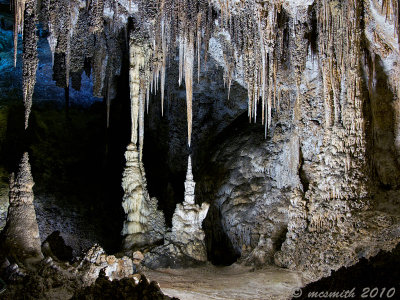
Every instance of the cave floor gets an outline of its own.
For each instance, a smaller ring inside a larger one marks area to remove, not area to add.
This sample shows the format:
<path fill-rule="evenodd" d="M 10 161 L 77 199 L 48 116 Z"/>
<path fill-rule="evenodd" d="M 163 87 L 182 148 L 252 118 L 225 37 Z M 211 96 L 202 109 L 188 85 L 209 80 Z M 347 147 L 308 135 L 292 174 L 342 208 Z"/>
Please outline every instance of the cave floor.
<path fill-rule="evenodd" d="M 255 270 L 250 267 L 246 267 L 235 264 L 227 267 L 218 267 L 211 265 L 200 267 L 184 269 L 167 269 L 149 270 L 144 272 L 149 279 L 157 281 L 160 285 L 162 291 L 167 295 L 176 297 L 182 300 L 229 299 L 292 299 L 293 290 L 304 285 L 304 279 L 301 273 L 271 266 L 263 269 Z"/>

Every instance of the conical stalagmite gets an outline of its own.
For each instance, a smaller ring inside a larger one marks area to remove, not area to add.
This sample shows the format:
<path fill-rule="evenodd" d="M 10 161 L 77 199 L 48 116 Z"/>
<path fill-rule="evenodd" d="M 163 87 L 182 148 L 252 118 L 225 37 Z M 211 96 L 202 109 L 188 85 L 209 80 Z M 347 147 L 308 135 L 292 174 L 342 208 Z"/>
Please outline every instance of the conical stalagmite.
<path fill-rule="evenodd" d="M 35 210 L 33 205 L 34 197 L 32 188 L 34 183 L 31 172 L 28 153 L 24 153 L 19 168 L 16 178 L 12 175 L 10 185 L 10 192 L 9 197 L 10 205 L 8 211 L 6 226 L 2 234 L 2 242 L 3 252 L 7 255 L 11 256 L 21 262 L 28 260 L 41 259 L 43 256 L 41 250 L 41 244 Z"/>

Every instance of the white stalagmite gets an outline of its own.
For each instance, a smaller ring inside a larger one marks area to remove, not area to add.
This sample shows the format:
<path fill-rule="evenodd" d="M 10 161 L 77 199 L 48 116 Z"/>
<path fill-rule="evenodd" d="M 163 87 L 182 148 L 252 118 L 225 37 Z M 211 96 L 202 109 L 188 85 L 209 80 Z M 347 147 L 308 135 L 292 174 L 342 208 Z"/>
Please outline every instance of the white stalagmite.
<path fill-rule="evenodd" d="M 165 231 L 165 219 L 162 211 L 157 210 L 157 199 L 149 196 L 146 185 L 144 168 L 142 164 L 139 160 L 139 153 L 136 146 L 133 143 L 129 144 L 125 153 L 126 162 L 126 166 L 123 173 L 122 186 L 124 193 L 122 205 L 126 215 L 126 219 L 123 226 L 122 234 L 124 237 L 124 249 L 130 249 L 136 247 L 140 247 L 154 244 L 163 239 Z"/>
<path fill-rule="evenodd" d="M 194 198 L 195 196 L 194 191 L 195 193 L 195 183 L 193 179 L 192 169 L 191 156 L 189 156 L 188 159 L 188 164 L 186 177 L 185 184 L 184 182 L 185 187 L 184 202 L 190 204 L 195 204 Z"/>
<path fill-rule="evenodd" d="M 193 179 L 191 159 L 189 155 L 188 164 L 185 186 L 184 202 L 181 204 L 177 204 L 172 221 L 172 230 L 171 239 L 172 243 L 180 245 L 180 248 L 184 254 L 198 261 L 207 261 L 206 249 L 204 241 L 205 235 L 202 229 L 202 223 L 206 216 L 209 208 L 209 204 L 204 202 L 201 206 L 195 204 L 195 183 Z"/>

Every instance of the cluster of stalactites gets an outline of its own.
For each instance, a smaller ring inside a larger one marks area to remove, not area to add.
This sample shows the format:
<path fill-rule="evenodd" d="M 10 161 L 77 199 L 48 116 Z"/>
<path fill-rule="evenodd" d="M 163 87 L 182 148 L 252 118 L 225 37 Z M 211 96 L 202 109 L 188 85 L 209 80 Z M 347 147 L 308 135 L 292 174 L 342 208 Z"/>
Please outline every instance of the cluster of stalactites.
<path fill-rule="evenodd" d="M 343 114 L 346 107 L 353 106 L 359 107 L 361 104 L 357 95 L 361 85 L 359 73 L 361 29 L 360 27 L 361 19 L 361 6 L 359 1 L 354 0 L 342 2 L 326 0 L 321 0 L 319 6 L 319 13 L 318 17 L 319 27 L 319 47 L 321 62 L 325 103 L 325 115 L 326 127 L 329 128 L 334 125 L 343 125 L 348 128 L 344 123 L 348 121 L 353 122 L 358 120 L 347 120 Z"/>
<path fill-rule="evenodd" d="M 243 73 L 248 92 L 248 114 L 249 120 L 256 122 L 258 113 L 256 108 L 261 100 L 261 116 L 262 122 L 265 126 L 265 136 L 271 124 L 272 118 L 272 110 L 279 107 L 279 94 L 277 91 L 277 74 L 281 55 L 283 39 L 283 32 L 284 26 L 279 25 L 279 16 L 282 16 L 282 0 L 273 0 L 271 1 L 219 1 L 220 12 L 219 19 L 220 28 L 230 34 L 230 41 L 223 45 L 224 50 L 225 70 L 224 81 L 228 86 L 228 98 L 230 93 L 230 87 L 234 73 Z M 237 70 L 242 66 L 243 70 Z"/>
<path fill-rule="evenodd" d="M 258 1 L 223 1 L 199 0 L 195 1 L 183 0 L 175 0 L 147 1 L 141 0 L 138 5 L 139 23 L 152 18 L 150 33 L 150 38 L 154 48 L 151 70 L 150 90 L 156 92 L 161 78 L 161 111 L 164 112 L 165 69 L 169 56 L 178 48 L 179 60 L 179 86 L 185 79 L 187 108 L 188 136 L 189 147 L 191 142 L 193 111 L 192 113 L 193 84 L 194 69 L 197 61 L 197 76 L 199 81 L 201 66 L 201 50 L 204 49 L 204 66 L 207 62 L 207 54 L 209 41 L 218 23 L 218 31 L 228 32 L 231 38 L 223 46 L 224 50 L 225 70 L 224 80 L 228 88 L 228 98 L 233 77 L 235 73 L 243 73 L 248 89 L 248 107 L 249 119 L 256 121 L 257 115 L 257 105 L 261 100 L 262 104 L 261 117 L 267 131 L 272 121 L 271 112 L 276 103 L 277 87 L 276 87 L 279 58 L 276 48 L 276 41 L 279 31 L 277 19 L 281 9 L 282 1 L 277 0 L 259 3 Z M 243 70 L 238 71 L 240 59 L 243 63 Z"/>
<path fill-rule="evenodd" d="M 382 13 L 384 13 L 385 14 L 387 19 L 391 19 L 394 23 L 394 27 L 398 38 L 399 46 L 400 44 L 400 4 L 398 0 L 382 0 Z"/>
<path fill-rule="evenodd" d="M 153 46 L 153 52 L 150 67 L 150 80 L 148 81 L 147 96 L 147 107 L 149 102 L 148 98 L 149 92 L 156 93 L 160 84 L 161 100 L 161 112 L 164 113 L 165 84 L 166 76 L 166 68 L 169 58 L 175 53 L 175 49 L 179 49 L 179 86 L 185 80 L 187 108 L 188 136 L 188 144 L 191 145 L 192 119 L 193 79 L 196 54 L 197 56 L 197 76 L 200 77 L 202 43 L 207 53 L 208 43 L 211 36 L 213 21 L 213 12 L 208 0 L 199 0 L 195 1 L 187 0 L 169 0 L 153 1 L 141 0 L 138 4 L 138 12 L 139 18 L 138 23 L 142 24 L 146 22 L 149 18 L 155 20 L 149 23 L 150 42 Z M 205 55 L 204 62 L 206 63 L 207 59 Z"/>
<path fill-rule="evenodd" d="M 147 104 L 149 100 L 149 91 L 152 87 L 151 80 L 151 66 L 152 58 L 151 54 L 153 49 L 148 37 L 146 28 L 142 27 L 139 27 L 140 23 L 136 23 L 135 29 L 130 33 L 129 48 L 130 65 L 129 72 L 130 97 L 131 105 L 131 122 L 132 126 L 131 131 L 131 142 L 135 145 L 139 144 L 139 159 L 142 159 L 144 136 L 144 117 L 147 97 Z"/>
<path fill-rule="evenodd" d="M 230 42 L 223 42 L 225 67 L 224 81 L 228 86 L 228 98 L 230 93 L 230 88 L 234 74 L 242 72 L 248 89 L 248 114 L 249 120 L 257 121 L 257 107 L 260 100 L 262 104 L 261 118 L 264 125 L 265 123 L 265 135 L 270 126 L 272 118 L 272 108 L 276 105 L 277 85 L 277 72 L 279 60 L 279 52 L 276 48 L 276 42 L 281 33 L 278 24 L 278 14 L 281 10 L 281 1 L 273 1 L 262 3 L 258 3 L 254 1 L 243 2 L 220 2 L 220 25 L 223 30 L 229 33 L 230 37 Z M 242 59 L 243 65 L 243 70 L 238 71 L 239 65 L 239 59 Z"/>

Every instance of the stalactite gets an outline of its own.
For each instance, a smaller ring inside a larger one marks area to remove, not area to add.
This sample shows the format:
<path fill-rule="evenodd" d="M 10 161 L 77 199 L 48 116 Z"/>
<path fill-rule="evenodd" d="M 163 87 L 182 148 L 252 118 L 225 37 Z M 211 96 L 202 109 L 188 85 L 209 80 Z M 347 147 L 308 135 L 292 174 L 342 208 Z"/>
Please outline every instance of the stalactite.
<path fill-rule="evenodd" d="M 192 124 L 193 113 L 192 108 L 193 86 L 193 76 L 194 54 L 194 41 L 193 35 L 190 35 L 188 39 L 185 42 L 184 66 L 185 80 L 186 91 L 187 111 L 188 133 L 188 142 L 189 148 L 191 144 Z"/>
<path fill-rule="evenodd" d="M 32 98 L 36 81 L 36 73 L 38 65 L 37 43 L 38 39 L 36 32 L 36 24 L 37 20 L 36 11 L 36 0 L 27 0 L 26 3 L 24 20 L 23 52 L 23 100 L 25 108 L 25 129 L 27 129 L 32 103 Z"/>
<path fill-rule="evenodd" d="M 135 44 L 135 41 L 131 39 L 130 44 L 130 59 L 129 82 L 130 89 L 131 109 L 131 142 L 136 145 L 137 143 L 138 126 L 139 106 L 140 82 L 140 66 L 144 64 L 144 58 L 141 54 L 141 49 L 140 45 Z"/>
<path fill-rule="evenodd" d="M 139 144 L 139 159 L 142 160 L 142 155 L 144 136 L 144 118 L 146 103 L 146 93 L 148 96 L 149 86 L 150 83 L 157 80 L 155 72 L 151 72 L 151 54 L 153 49 L 149 43 L 148 38 L 142 29 L 138 27 L 136 30 L 130 33 L 129 50 L 129 59 L 130 63 L 129 74 L 130 98 L 131 104 L 131 142 L 135 145 Z"/>
<path fill-rule="evenodd" d="M 387 19 L 391 19 L 392 20 L 394 24 L 395 34 L 397 34 L 399 46 L 400 44 L 400 4 L 398 0 L 382 0 L 382 13 L 385 14 Z"/>
<path fill-rule="evenodd" d="M 141 84 L 140 88 L 139 99 L 139 160 L 142 161 L 143 156 L 144 136 L 144 124 L 145 106 L 145 97 L 144 92 L 145 94 L 145 89 L 144 84 Z"/>
<path fill-rule="evenodd" d="M 98 33 L 103 31 L 104 25 L 103 17 L 104 5 L 104 0 L 92 0 L 88 3 L 90 3 L 89 8 L 90 23 L 90 27 L 89 29 L 91 33 Z"/>
<path fill-rule="evenodd" d="M 26 0 L 12 0 L 14 11 L 14 67 L 16 67 L 17 60 L 18 46 L 18 34 L 23 32 L 24 24 L 24 18 L 25 4 Z"/>

